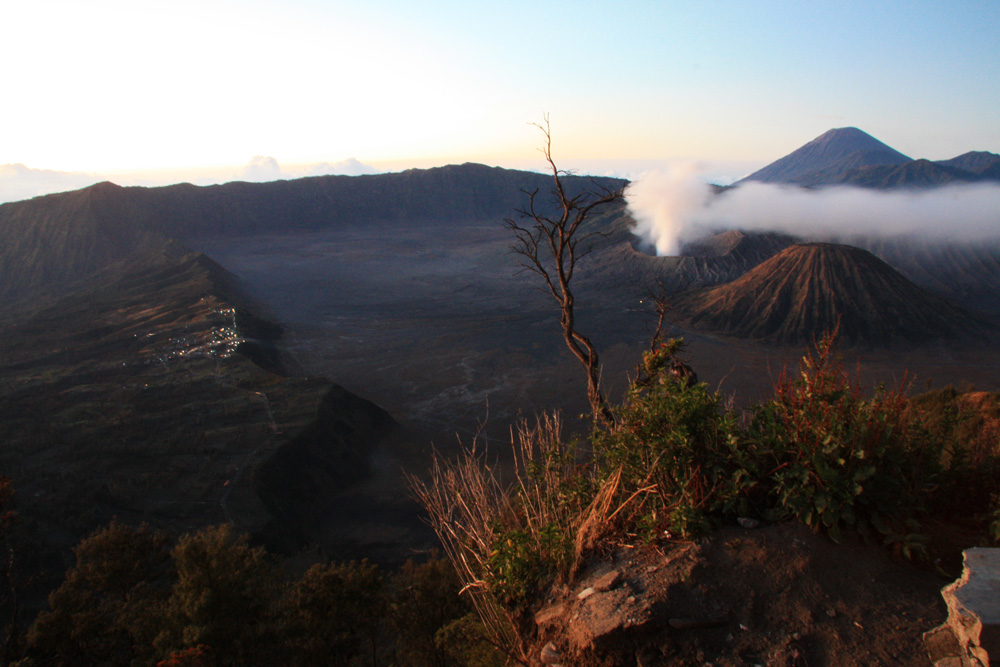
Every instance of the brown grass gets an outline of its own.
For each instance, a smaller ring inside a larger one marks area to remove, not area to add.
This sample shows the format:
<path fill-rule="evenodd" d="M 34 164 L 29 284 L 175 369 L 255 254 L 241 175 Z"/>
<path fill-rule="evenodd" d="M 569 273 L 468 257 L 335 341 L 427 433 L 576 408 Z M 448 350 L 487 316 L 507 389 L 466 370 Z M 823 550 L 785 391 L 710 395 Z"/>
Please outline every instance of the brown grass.
<path fill-rule="evenodd" d="M 511 441 L 514 463 L 513 481 L 504 482 L 500 473 L 473 444 L 452 461 L 435 454 L 429 482 L 410 477 L 409 481 L 418 500 L 429 513 L 431 525 L 462 580 L 462 592 L 471 596 L 474 607 L 487 629 L 490 641 L 514 660 L 526 664 L 527 656 L 515 613 L 497 599 L 492 587 L 496 577 L 491 560 L 502 536 L 513 530 L 524 531 L 542 547 L 542 532 L 554 526 L 561 534 L 572 538 L 572 552 L 556 578 L 570 579 L 577 571 L 585 555 L 609 534 L 609 526 L 620 508 L 612 512 L 620 481 L 620 471 L 599 485 L 593 480 L 590 464 L 578 462 L 575 447 L 561 438 L 562 424 L 558 414 L 546 414 L 535 418 L 534 424 L 524 420 L 513 429 Z"/>

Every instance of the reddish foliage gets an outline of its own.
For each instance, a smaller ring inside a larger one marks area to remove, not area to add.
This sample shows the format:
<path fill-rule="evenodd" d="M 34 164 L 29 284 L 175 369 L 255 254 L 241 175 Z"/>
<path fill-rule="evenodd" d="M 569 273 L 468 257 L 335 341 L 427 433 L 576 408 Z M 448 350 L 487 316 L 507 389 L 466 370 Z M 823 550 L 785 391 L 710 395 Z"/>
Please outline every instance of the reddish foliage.
<path fill-rule="evenodd" d="M 203 644 L 181 650 L 174 651 L 167 660 L 161 661 L 157 663 L 157 667 L 208 667 L 211 663 L 209 647 Z"/>
<path fill-rule="evenodd" d="M 0 531 L 5 531 L 13 523 L 15 516 L 15 512 L 9 506 L 15 491 L 9 480 L 6 476 L 0 476 Z"/>

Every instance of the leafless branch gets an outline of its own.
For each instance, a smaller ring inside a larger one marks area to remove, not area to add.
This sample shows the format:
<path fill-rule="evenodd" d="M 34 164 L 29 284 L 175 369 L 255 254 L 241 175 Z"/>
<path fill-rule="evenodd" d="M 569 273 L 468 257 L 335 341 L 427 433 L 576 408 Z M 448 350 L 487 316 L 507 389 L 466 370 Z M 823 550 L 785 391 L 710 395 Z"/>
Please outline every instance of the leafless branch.
<path fill-rule="evenodd" d="M 623 200 L 624 188 L 612 188 L 592 181 L 592 187 L 572 196 L 568 195 L 563 178 L 569 173 L 558 168 L 552 156 L 552 140 L 548 114 L 542 124 L 532 123 L 543 133 L 544 139 L 541 150 L 553 176 L 553 197 L 558 215 L 544 213 L 538 204 L 538 190 L 526 193 L 528 197 L 527 205 L 518 211 L 518 218 L 509 218 L 504 221 L 513 234 L 514 242 L 510 247 L 522 267 L 539 275 L 560 308 L 560 322 L 567 347 L 586 369 L 588 384 L 588 399 L 595 418 L 610 421 L 612 417 L 600 386 L 600 364 L 598 352 L 588 337 L 575 328 L 575 298 L 571 285 L 577 262 L 591 251 L 590 240 L 604 235 L 599 231 L 581 231 L 582 227 L 598 208 Z"/>

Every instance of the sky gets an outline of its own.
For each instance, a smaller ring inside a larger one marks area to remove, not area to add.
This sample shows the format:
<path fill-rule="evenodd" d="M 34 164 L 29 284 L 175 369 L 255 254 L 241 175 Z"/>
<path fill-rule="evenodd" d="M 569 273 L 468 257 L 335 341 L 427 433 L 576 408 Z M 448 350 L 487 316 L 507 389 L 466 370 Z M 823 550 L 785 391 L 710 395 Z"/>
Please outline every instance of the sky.
<path fill-rule="evenodd" d="M 994 0 L 851 2 L 687 1 L 403 0 L 157 0 L 1 0 L 0 61 L 5 62 L 0 109 L 0 201 L 40 194 L 31 188 L 72 189 L 97 180 L 152 185 L 183 181 L 266 180 L 324 173 L 371 173 L 470 161 L 513 168 L 542 169 L 541 133 L 530 124 L 551 118 L 554 157 L 560 167 L 586 173 L 632 177 L 651 168 L 687 161 L 713 182 L 730 182 L 792 151 L 833 127 L 856 126 L 909 156 L 944 160 L 973 149 L 1000 152 L 1000 12 Z"/>

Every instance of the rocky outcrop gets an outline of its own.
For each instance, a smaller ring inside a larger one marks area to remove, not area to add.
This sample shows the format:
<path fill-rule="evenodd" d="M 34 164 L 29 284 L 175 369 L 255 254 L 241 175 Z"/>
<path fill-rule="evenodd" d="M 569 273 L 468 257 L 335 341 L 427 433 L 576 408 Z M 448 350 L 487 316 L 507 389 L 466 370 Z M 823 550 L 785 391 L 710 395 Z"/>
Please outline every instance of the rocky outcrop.
<path fill-rule="evenodd" d="M 885 551 L 868 544 L 837 545 L 797 524 L 759 524 L 756 529 L 740 526 L 724 528 L 698 542 L 663 542 L 655 547 L 622 548 L 584 569 L 569 585 L 553 590 L 534 615 L 536 634 L 531 657 L 537 664 L 600 667 L 613 665 L 674 666 L 713 664 L 823 665 L 925 665 L 921 633 L 944 617 L 934 583 L 917 570 L 894 563 Z"/>
<path fill-rule="evenodd" d="M 371 454 L 377 442 L 396 427 L 396 423 L 388 413 L 373 403 L 349 392 L 339 385 L 333 385 L 324 397 L 319 407 L 316 419 L 257 466 L 254 475 L 254 487 L 258 495 L 284 533 L 305 534 L 311 525 L 315 525 L 325 504 L 338 493 L 369 476 Z"/>
<path fill-rule="evenodd" d="M 948 618 L 947 622 L 927 633 L 925 639 L 931 659 L 937 667 L 983 667 L 1000 665 L 1000 548 L 972 548 L 964 552 L 964 569 L 960 578 L 942 589 L 942 595 L 948 607 Z"/>

